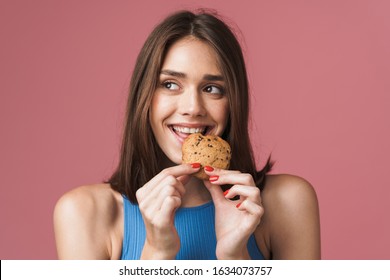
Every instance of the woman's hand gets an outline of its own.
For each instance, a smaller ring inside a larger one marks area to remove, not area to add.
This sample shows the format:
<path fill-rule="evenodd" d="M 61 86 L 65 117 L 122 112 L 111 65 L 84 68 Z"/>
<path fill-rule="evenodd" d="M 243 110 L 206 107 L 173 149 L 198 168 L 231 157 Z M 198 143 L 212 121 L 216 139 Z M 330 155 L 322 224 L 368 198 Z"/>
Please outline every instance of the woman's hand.
<path fill-rule="evenodd" d="M 199 170 L 200 164 L 194 163 L 192 164 L 185 164 L 172 167 L 163 170 L 137 191 L 136 195 L 139 206 L 146 228 L 146 237 L 144 247 L 142 252 L 141 259 L 174 259 L 180 248 L 180 241 L 174 223 L 174 216 L 176 209 L 180 207 L 181 203 L 181 199 L 185 192 L 184 186 L 189 180 L 189 175 Z"/>
<path fill-rule="evenodd" d="M 249 259 L 250 257 L 247 248 L 247 243 L 251 234 L 253 233 L 259 224 L 264 211 L 261 202 L 260 191 L 255 184 L 253 178 L 250 174 L 244 174 L 238 171 L 225 170 L 208 167 L 205 167 L 206 174 L 210 176 L 209 181 L 203 181 L 210 192 L 215 206 L 215 222 L 217 242 L 216 254 L 218 259 Z M 224 194 L 220 186 L 227 184 L 234 185 L 228 190 Z M 239 196 L 238 200 L 231 200 L 234 196 Z"/>

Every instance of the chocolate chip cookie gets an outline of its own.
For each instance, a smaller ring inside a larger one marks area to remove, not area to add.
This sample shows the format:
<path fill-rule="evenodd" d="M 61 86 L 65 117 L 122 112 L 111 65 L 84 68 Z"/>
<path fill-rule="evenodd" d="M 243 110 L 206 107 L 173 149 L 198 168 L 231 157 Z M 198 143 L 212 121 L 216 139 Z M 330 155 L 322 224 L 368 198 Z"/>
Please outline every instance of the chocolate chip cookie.
<path fill-rule="evenodd" d="M 209 179 L 203 169 L 204 166 L 211 166 L 217 168 L 224 169 L 228 169 L 229 167 L 231 156 L 231 150 L 230 146 L 226 141 L 219 137 L 215 135 L 207 135 L 205 136 L 199 133 L 194 133 L 187 137 L 184 141 L 182 148 L 182 159 L 183 163 L 201 163 L 201 170 L 194 174 L 197 178 L 204 180 Z"/>

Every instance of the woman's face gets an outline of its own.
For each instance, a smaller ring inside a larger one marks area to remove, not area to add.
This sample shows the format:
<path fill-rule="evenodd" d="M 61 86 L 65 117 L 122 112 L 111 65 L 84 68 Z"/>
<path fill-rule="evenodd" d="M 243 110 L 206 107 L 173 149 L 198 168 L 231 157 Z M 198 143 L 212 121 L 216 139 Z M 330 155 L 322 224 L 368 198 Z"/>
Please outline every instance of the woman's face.
<path fill-rule="evenodd" d="M 192 37 L 187 37 L 178 41 L 170 47 L 164 60 L 160 74 L 158 85 L 153 97 L 150 112 L 150 121 L 153 132 L 158 144 L 169 160 L 177 164 L 182 163 L 182 154 L 181 149 L 184 139 L 192 133 L 199 132 L 203 134 L 222 135 L 228 121 L 228 99 L 225 93 L 225 82 L 220 70 L 215 51 L 207 44 Z"/>

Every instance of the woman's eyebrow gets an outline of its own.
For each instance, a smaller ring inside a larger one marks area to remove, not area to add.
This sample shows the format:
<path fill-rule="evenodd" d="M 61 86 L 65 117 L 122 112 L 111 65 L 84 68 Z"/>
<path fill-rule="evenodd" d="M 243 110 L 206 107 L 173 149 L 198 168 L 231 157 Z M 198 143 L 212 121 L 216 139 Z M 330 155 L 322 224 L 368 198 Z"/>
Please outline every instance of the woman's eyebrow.
<path fill-rule="evenodd" d="M 224 79 L 222 75 L 215 75 L 209 74 L 205 74 L 203 77 L 204 80 L 211 81 L 224 81 Z"/>
<path fill-rule="evenodd" d="M 164 69 L 159 73 L 162 74 L 177 77 L 182 78 L 186 78 L 187 76 L 185 73 L 172 70 L 166 69 Z M 205 74 L 203 77 L 203 80 L 212 81 L 224 81 L 224 79 L 222 75 Z"/>
<path fill-rule="evenodd" d="M 160 74 L 163 74 L 176 77 L 185 78 L 186 76 L 186 74 L 181 72 L 173 71 L 175 70 L 163 69 L 165 70 L 161 70 Z"/>

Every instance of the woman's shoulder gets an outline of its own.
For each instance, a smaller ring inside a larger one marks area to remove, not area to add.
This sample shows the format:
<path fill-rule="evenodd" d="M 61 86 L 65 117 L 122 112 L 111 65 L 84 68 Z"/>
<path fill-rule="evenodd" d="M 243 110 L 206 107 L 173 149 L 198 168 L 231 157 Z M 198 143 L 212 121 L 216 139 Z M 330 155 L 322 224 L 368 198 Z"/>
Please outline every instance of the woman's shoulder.
<path fill-rule="evenodd" d="M 284 200 L 282 201 L 289 200 L 288 201 L 292 200 L 297 196 L 301 197 L 302 195 L 307 196 L 316 196 L 314 188 L 310 182 L 303 178 L 295 175 L 287 174 L 273 174 L 266 176 L 266 183 L 262 194 L 268 196 L 269 196 L 273 199 Z"/>
<path fill-rule="evenodd" d="M 316 193 L 314 188 L 310 182 L 303 178 L 298 176 L 287 174 L 278 174 L 276 175 L 267 175 L 265 187 L 262 192 L 263 203 L 266 209 L 269 209 L 272 214 L 280 216 L 283 215 L 289 216 L 304 211 L 313 211 L 318 208 L 318 202 Z"/>
<path fill-rule="evenodd" d="M 56 205 L 56 210 L 61 210 L 67 212 L 71 212 L 76 211 L 85 214 L 92 214 L 99 213 L 100 210 L 111 209 L 121 203 L 121 195 L 112 189 L 109 184 L 95 184 L 91 185 L 86 185 L 75 188 L 67 192 L 61 196 Z"/>
<path fill-rule="evenodd" d="M 67 192 L 57 201 L 54 211 L 54 226 L 58 253 L 60 258 L 92 259 L 112 257 L 117 254 L 118 249 L 112 246 L 113 243 L 120 243 L 121 237 L 121 221 L 123 213 L 122 198 L 120 194 L 111 189 L 110 185 L 106 184 L 97 184 L 93 185 L 87 185 L 78 187 Z M 74 248 L 77 244 L 77 250 L 68 248 Z M 103 244 L 100 247 L 96 244 Z"/>
<path fill-rule="evenodd" d="M 279 174 L 277 175 L 268 175 L 266 179 L 266 184 L 261 194 L 265 212 L 263 219 L 267 243 L 267 247 L 270 252 L 272 247 L 272 257 L 278 259 L 311 259 L 320 257 L 319 224 L 319 213 L 317 196 L 314 188 L 310 182 L 303 178 L 298 176 L 286 174 Z"/>

